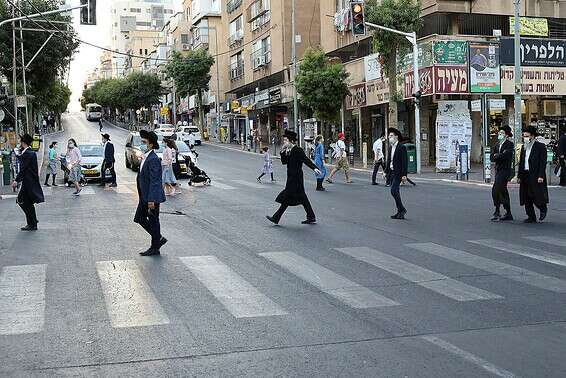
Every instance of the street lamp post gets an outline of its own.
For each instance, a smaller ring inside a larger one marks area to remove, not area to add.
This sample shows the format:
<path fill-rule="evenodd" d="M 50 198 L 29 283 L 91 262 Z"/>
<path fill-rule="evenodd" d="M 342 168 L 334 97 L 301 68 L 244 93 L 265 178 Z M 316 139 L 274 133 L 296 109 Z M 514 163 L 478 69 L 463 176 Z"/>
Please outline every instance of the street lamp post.
<path fill-rule="evenodd" d="M 514 3 L 515 8 L 514 11 L 515 15 L 514 36 L 514 79 L 515 83 L 514 94 L 514 137 L 515 147 L 518 143 L 522 124 L 522 116 L 521 107 L 522 103 L 521 96 L 521 69 L 520 46 L 520 0 L 515 0 Z"/>

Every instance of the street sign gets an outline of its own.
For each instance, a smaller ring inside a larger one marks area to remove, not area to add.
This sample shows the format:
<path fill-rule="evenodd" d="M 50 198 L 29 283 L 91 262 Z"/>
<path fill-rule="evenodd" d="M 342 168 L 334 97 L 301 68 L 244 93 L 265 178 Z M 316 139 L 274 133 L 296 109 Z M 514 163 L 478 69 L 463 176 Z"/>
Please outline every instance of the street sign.
<path fill-rule="evenodd" d="M 25 107 L 27 106 L 27 100 L 26 96 L 17 96 L 16 99 L 16 103 L 18 108 Z"/>
<path fill-rule="evenodd" d="M 481 100 L 472 100 L 471 103 L 471 111 L 474 112 L 481 112 Z"/>
<path fill-rule="evenodd" d="M 4 111 L 0 109 L 0 122 L 4 120 L 5 116 L 5 112 Z"/>

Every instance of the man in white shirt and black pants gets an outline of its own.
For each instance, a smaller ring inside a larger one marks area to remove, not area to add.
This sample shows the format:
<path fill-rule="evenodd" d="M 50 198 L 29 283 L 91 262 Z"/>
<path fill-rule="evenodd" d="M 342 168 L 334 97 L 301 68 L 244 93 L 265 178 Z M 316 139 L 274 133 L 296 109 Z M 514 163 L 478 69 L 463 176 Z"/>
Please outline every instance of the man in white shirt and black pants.
<path fill-rule="evenodd" d="M 388 130 L 389 152 L 386 167 L 386 172 L 388 176 L 388 180 L 391 185 L 391 194 L 395 201 L 397 209 L 397 213 L 391 216 L 392 219 L 405 219 L 404 217 L 407 211 L 402 202 L 400 194 L 400 186 L 401 182 L 406 182 L 407 178 L 408 162 L 406 146 L 398 142 L 402 139 L 402 135 L 400 131 L 394 128 L 389 128 Z"/>
<path fill-rule="evenodd" d="M 383 144 L 385 140 L 385 133 L 382 133 L 380 137 L 374 142 L 373 146 L 374 160 L 374 164 L 372 178 L 372 185 L 378 185 L 377 180 L 377 175 L 380 167 L 382 167 L 384 173 L 386 170 L 384 159 L 383 148 Z"/>

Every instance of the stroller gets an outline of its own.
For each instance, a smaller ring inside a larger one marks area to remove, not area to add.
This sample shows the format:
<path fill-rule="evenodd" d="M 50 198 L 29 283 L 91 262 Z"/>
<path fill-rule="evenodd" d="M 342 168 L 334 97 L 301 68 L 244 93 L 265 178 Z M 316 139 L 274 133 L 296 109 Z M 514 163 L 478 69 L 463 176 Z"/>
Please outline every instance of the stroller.
<path fill-rule="evenodd" d="M 60 158 L 61 169 L 64 173 L 64 185 L 68 187 L 72 185 L 73 184 L 69 179 L 70 170 L 67 163 L 65 155 L 61 155 Z M 82 173 L 81 176 L 79 184 L 83 187 L 88 185 L 88 183 L 84 175 Z"/>
<path fill-rule="evenodd" d="M 191 158 L 187 156 L 185 160 L 186 160 L 187 170 L 189 178 L 188 185 L 190 186 L 201 183 L 204 185 L 210 185 L 211 181 L 210 177 L 206 173 L 206 172 L 198 168 Z"/>

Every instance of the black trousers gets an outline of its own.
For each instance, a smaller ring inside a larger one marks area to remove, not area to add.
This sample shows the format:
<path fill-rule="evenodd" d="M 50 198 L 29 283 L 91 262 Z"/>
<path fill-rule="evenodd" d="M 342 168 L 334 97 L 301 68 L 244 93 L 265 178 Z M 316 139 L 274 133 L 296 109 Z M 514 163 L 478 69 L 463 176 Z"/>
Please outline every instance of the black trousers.
<path fill-rule="evenodd" d="M 382 167 L 382 170 L 385 172 L 386 167 L 383 159 L 381 159 L 376 162 L 374 162 L 374 165 L 372 177 L 372 183 L 376 183 L 377 176 L 379 169 L 379 167 Z"/>
<path fill-rule="evenodd" d="M 111 176 L 111 182 L 112 184 L 116 184 L 116 175 L 115 170 L 114 163 L 109 163 L 105 161 L 104 161 L 101 168 L 101 182 L 105 184 L 106 176 L 106 169 L 110 170 Z"/>
<path fill-rule="evenodd" d="M 400 189 L 401 177 L 397 174 L 394 173 L 396 172 L 391 172 L 389 176 L 390 176 L 391 194 L 395 201 L 398 213 L 402 213 L 406 212 L 406 210 L 402 202 L 400 194 Z"/>
<path fill-rule="evenodd" d="M 33 203 L 27 202 L 21 202 L 23 203 L 18 203 L 21 208 L 23 211 L 26 217 L 26 221 L 28 226 L 31 226 L 36 227 L 38 222 L 36 215 L 35 207 Z"/>
<path fill-rule="evenodd" d="M 313 209 L 307 197 L 305 200 L 302 204 L 306 213 L 306 216 L 307 220 L 316 220 L 316 217 Z M 288 207 L 288 205 L 281 204 L 279 208 L 272 217 L 278 222 Z"/>
<path fill-rule="evenodd" d="M 507 186 L 507 180 L 501 179 L 496 178 L 494 184 L 492 188 L 492 197 L 494 205 L 498 212 L 502 205 L 509 214 L 511 212 L 510 203 L 510 198 Z"/>
<path fill-rule="evenodd" d="M 561 173 L 559 186 L 566 186 L 566 159 L 560 159 Z"/>
<path fill-rule="evenodd" d="M 547 211 L 547 204 L 537 205 L 535 205 L 534 198 L 530 196 L 527 193 L 527 197 L 525 199 L 525 210 L 528 217 L 528 218 L 532 219 L 536 219 L 535 206 L 538 208 L 541 213 L 546 213 Z"/>
<path fill-rule="evenodd" d="M 160 240 L 162 236 L 160 231 L 159 210 L 159 204 L 155 204 L 155 209 L 149 210 L 148 208 L 148 204 L 140 201 L 138 205 L 134 219 L 134 222 L 140 224 L 144 229 L 151 237 L 151 249 L 160 249 Z"/>

